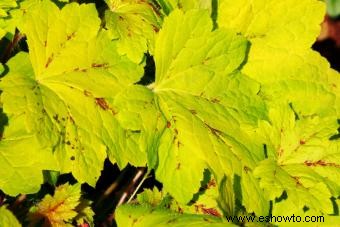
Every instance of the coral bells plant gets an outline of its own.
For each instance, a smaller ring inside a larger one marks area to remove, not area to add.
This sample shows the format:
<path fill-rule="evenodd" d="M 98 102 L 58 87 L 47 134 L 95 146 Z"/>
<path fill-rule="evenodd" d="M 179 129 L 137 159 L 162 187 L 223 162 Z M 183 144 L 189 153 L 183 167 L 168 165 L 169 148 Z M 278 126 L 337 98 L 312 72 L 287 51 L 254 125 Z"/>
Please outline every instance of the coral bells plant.
<path fill-rule="evenodd" d="M 325 3 L 317 0 L 237 0 L 153 0 L 58 1 L 44 0 L 1 0 L 0 5 L 1 94 L 0 189 L 0 226 L 91 226 L 114 222 L 119 226 L 242 226 L 261 225 L 286 226 L 279 219 L 263 218 L 275 216 L 324 217 L 324 222 L 340 224 L 338 209 L 340 190 L 340 143 L 339 139 L 340 99 L 340 74 L 329 67 L 329 62 L 310 48 L 320 32 L 320 25 L 325 14 Z M 103 167 L 114 163 L 117 169 L 109 173 L 118 177 L 106 191 L 98 188 L 106 180 Z M 106 195 L 113 191 L 116 196 L 110 201 Z M 242 216 L 248 219 L 228 219 Z"/>

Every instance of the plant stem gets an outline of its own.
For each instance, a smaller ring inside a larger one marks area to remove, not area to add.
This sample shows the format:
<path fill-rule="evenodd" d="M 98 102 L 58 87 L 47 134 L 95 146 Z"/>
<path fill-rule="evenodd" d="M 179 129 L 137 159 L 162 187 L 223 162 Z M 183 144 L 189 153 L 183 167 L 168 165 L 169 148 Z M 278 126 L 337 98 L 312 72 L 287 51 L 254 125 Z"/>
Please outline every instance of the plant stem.
<path fill-rule="evenodd" d="M 143 167 L 142 168 L 138 168 L 138 169 L 133 179 L 129 185 L 123 193 L 118 202 L 117 206 L 122 205 L 125 201 L 129 194 L 131 189 L 139 180 L 142 176 L 145 176 L 145 171 L 146 173 L 147 168 Z M 141 185 L 145 179 L 143 178 L 140 183 Z M 139 184 L 137 187 L 139 186 L 140 188 Z"/>
<path fill-rule="evenodd" d="M 128 168 L 125 168 L 120 174 L 116 180 L 107 188 L 97 201 L 95 205 L 95 207 L 99 207 L 99 206 L 102 202 L 103 201 L 111 194 L 112 194 L 113 191 L 117 189 L 117 188 L 120 184 L 124 178 L 126 174 Z"/>
<path fill-rule="evenodd" d="M 132 194 L 127 202 L 127 203 L 131 202 L 131 201 L 134 197 L 144 182 L 148 177 L 150 172 L 149 169 L 144 175 L 142 179 L 139 184 L 138 184 L 136 188 Z"/>
<path fill-rule="evenodd" d="M 2 63 L 6 63 L 10 57 L 12 52 L 13 52 L 13 50 L 17 45 L 19 42 L 24 36 L 19 33 L 21 32 L 16 32 L 12 40 L 7 46 L 5 52 L 4 50 L 4 55 L 2 57 L 1 61 Z"/>

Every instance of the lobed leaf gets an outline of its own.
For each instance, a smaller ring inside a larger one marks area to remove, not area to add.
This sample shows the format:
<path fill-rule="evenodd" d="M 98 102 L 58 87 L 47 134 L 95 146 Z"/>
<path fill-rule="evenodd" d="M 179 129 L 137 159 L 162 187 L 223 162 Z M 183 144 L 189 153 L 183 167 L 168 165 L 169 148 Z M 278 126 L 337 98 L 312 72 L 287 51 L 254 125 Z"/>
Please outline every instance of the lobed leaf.
<path fill-rule="evenodd" d="M 73 219 L 78 219 L 79 223 L 83 223 L 84 218 L 88 215 L 91 220 L 94 212 L 88 206 L 89 204 L 85 201 L 80 200 L 81 195 L 81 191 L 80 184 L 70 185 L 68 183 L 57 187 L 55 191 L 53 196 L 49 195 L 46 195 L 41 202 L 40 202 L 35 206 L 31 208 L 28 217 L 31 226 L 41 222 L 45 226 L 72 226 L 71 224 Z"/>
<path fill-rule="evenodd" d="M 117 40 L 117 49 L 119 53 L 123 55 L 126 54 L 133 62 L 140 63 L 143 59 L 144 53 L 153 53 L 154 49 L 155 36 L 160 28 L 160 19 L 157 11 L 153 6 L 152 0 L 142 1 L 130 0 L 126 1 L 118 0 L 106 0 L 109 10 L 105 10 L 105 17 L 106 27 L 110 32 L 113 39 Z"/>
<path fill-rule="evenodd" d="M 181 203 L 187 203 L 193 194 L 198 190 L 204 169 L 209 167 L 207 163 L 215 154 L 229 149 L 223 139 L 226 127 L 238 128 L 237 122 L 231 123 L 236 119 L 241 118 L 237 113 L 233 116 L 231 104 L 224 102 L 223 94 L 220 94 L 221 100 L 213 96 L 216 89 L 212 89 L 210 97 L 208 87 L 217 88 L 218 83 L 228 87 L 228 75 L 234 72 L 243 61 L 247 44 L 243 38 L 224 30 L 216 30 L 212 32 L 212 23 L 208 11 L 202 10 L 192 10 L 185 13 L 179 10 L 174 10 L 165 20 L 157 40 L 155 52 L 156 72 L 156 81 L 153 87 L 158 107 L 166 120 L 167 125 L 161 138 L 158 153 L 159 162 L 156 171 L 156 177 L 162 181 L 165 190 L 169 192 Z M 176 187 L 184 182 L 187 186 L 183 188 Z M 169 173 L 173 178 L 168 178 Z"/>
<path fill-rule="evenodd" d="M 311 51 L 310 48 L 320 31 L 320 23 L 322 22 L 325 12 L 325 6 L 322 2 L 315 0 L 304 0 L 297 2 L 293 0 L 283 1 L 267 0 L 255 1 L 245 0 L 239 1 L 223 0 L 219 1 L 218 24 L 223 27 L 229 28 L 246 36 L 251 42 L 248 59 L 244 67 L 243 72 L 253 78 L 261 82 L 270 82 L 277 79 L 281 79 L 284 76 L 298 76 L 299 69 L 304 72 L 312 60 L 309 56 Z M 308 70 L 316 71 L 318 66 L 316 65 Z"/>
<path fill-rule="evenodd" d="M 256 168 L 254 173 L 256 177 L 261 178 L 260 185 L 265 191 L 266 195 L 269 200 L 274 200 L 281 197 L 283 193 L 287 193 L 287 197 L 284 202 L 296 206 L 294 210 L 298 210 L 302 211 L 305 206 L 319 213 L 330 214 L 333 212 L 333 206 L 330 198 L 333 196 L 337 197 L 340 189 L 338 182 L 339 170 L 338 156 L 340 150 L 333 146 L 339 142 L 329 140 L 330 137 L 337 132 L 338 125 L 335 117 L 327 117 L 309 116 L 305 117 L 301 116 L 296 120 L 294 113 L 288 106 L 282 106 L 278 108 L 272 108 L 269 113 L 270 118 L 269 122 L 260 122 L 259 132 L 263 133 L 267 146 L 268 159 L 263 160 Z M 275 211 L 277 206 L 282 206 L 278 202 L 274 203 L 273 211 Z"/>
<path fill-rule="evenodd" d="M 126 88 L 139 80 L 142 73 L 141 67 L 131 62 L 125 57 L 120 56 L 115 50 L 115 43 L 110 40 L 106 32 L 99 31 L 100 22 L 94 4 L 80 5 L 74 3 L 68 4 L 61 10 L 49 1 L 42 1 L 41 3 L 33 6 L 25 16 L 25 22 L 21 27 L 21 32 L 26 34 L 29 47 L 29 54 L 23 53 L 18 54 L 8 62 L 9 72 L 1 81 L 2 97 L 5 113 L 9 115 L 25 115 L 26 120 L 25 124 L 29 132 L 36 133 L 38 138 L 41 143 L 53 149 L 58 160 L 62 172 L 71 172 L 81 182 L 86 182 L 93 186 L 97 180 L 103 165 L 107 149 L 111 155 L 119 147 L 112 142 L 113 138 L 125 138 L 124 131 L 116 117 L 119 111 L 113 104 L 115 97 Z M 130 155 L 131 164 L 140 164 L 140 161 L 135 163 Z M 17 88 L 21 89 L 21 94 L 18 98 Z"/>
<path fill-rule="evenodd" d="M 9 126 L 5 127 L 5 131 L 0 142 L 0 162 L 2 167 L 0 170 L 0 187 L 7 195 L 15 196 L 21 193 L 27 194 L 36 193 L 40 188 L 40 186 L 43 182 L 43 177 L 42 170 L 54 170 L 58 169 L 55 158 L 53 156 L 49 148 L 41 145 L 37 137 L 33 134 L 28 132 L 25 128 L 25 120 L 23 116 L 19 116 L 17 117 L 13 117 L 9 119 Z"/>

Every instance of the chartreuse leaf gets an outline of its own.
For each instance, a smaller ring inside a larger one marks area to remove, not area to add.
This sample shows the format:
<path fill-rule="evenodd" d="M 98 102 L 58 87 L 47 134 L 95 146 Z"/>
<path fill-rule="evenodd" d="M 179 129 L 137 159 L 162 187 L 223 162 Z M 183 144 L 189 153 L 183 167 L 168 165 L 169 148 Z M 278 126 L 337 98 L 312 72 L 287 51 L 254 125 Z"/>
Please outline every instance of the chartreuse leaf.
<path fill-rule="evenodd" d="M 150 189 L 145 189 L 143 192 L 138 194 L 137 197 L 137 201 L 139 204 L 146 205 L 150 205 L 154 207 L 158 206 L 162 201 L 164 198 L 162 191 L 159 191 L 155 186 L 152 190 Z"/>
<path fill-rule="evenodd" d="M 340 120 L 340 88 L 339 83 L 340 85 L 340 74 L 336 70 L 329 68 L 327 73 L 326 74 L 325 73 L 326 77 L 323 81 L 325 83 L 325 87 L 329 89 L 328 90 L 334 94 L 335 98 L 334 104 L 333 107 L 336 111 L 336 115 Z"/>
<path fill-rule="evenodd" d="M 293 76 L 283 76 L 270 83 L 263 85 L 260 94 L 267 102 L 270 105 L 276 106 L 279 103 L 290 103 L 296 113 L 303 116 L 316 114 L 320 116 L 333 116 L 335 115 L 339 117 L 339 89 L 337 85 L 340 81 L 340 74 L 330 69 L 328 63 L 317 54 L 310 52 L 314 55 L 313 59 L 316 60 L 315 65 L 317 65 L 318 69 L 317 71 L 311 71 L 307 74 L 304 74 L 307 70 L 303 72 L 297 72 L 294 79 Z"/>
<path fill-rule="evenodd" d="M 31 7 L 32 7 L 40 3 L 43 0 L 19 0 L 21 1 L 17 1 L 17 7 L 13 8 L 11 8 L 8 12 L 8 16 L 2 20 L 0 19 L 0 28 L 1 28 L 7 33 L 6 36 L 8 39 L 12 39 L 15 33 L 17 27 L 21 25 L 24 21 L 23 17 L 26 13 L 30 11 Z"/>
<path fill-rule="evenodd" d="M 211 0 L 162 0 L 158 0 L 158 1 L 163 8 L 165 7 L 169 9 L 170 10 L 176 9 L 176 8 L 184 10 L 184 11 L 192 9 L 207 9 L 211 10 L 212 3 Z"/>
<path fill-rule="evenodd" d="M 0 170 L 0 187 L 7 195 L 15 196 L 21 193 L 29 194 L 37 192 L 40 188 L 40 186 L 43 182 L 43 177 L 42 170 L 52 170 L 57 169 L 56 161 L 53 156 L 50 148 L 40 145 L 38 138 L 33 134 L 26 131 L 25 124 L 25 119 L 23 115 L 16 117 L 9 118 L 9 126 L 5 128 L 4 134 L 0 142 L 0 163 L 2 167 Z"/>
<path fill-rule="evenodd" d="M 335 91 L 337 86 L 334 86 L 339 79 L 339 73 L 333 72 L 329 74 L 329 63 L 310 48 L 319 33 L 321 23 L 325 13 L 325 6 L 321 1 L 311 0 L 304 0 L 297 2 L 292 0 L 284 1 L 265 0 L 257 1 L 243 0 L 239 1 L 223 0 L 219 1 L 218 22 L 219 26 L 229 28 L 246 36 L 250 43 L 248 59 L 242 70 L 245 74 L 261 83 L 261 96 L 272 105 L 276 105 L 283 102 L 291 103 L 294 109 L 298 114 L 305 115 L 317 114 L 321 116 L 337 114 L 338 118 L 340 115 L 334 111 L 340 107 L 339 102 L 337 97 L 340 91 Z"/>
<path fill-rule="evenodd" d="M 154 49 L 155 36 L 160 27 L 160 19 L 152 4 L 152 1 L 120 0 L 105 0 L 109 8 L 105 13 L 106 28 L 111 32 L 112 38 L 118 40 L 117 45 L 118 52 L 121 54 L 125 54 L 133 61 L 137 63 L 141 62 L 145 53 L 148 52 L 153 53 Z"/>
<path fill-rule="evenodd" d="M 93 225 L 94 227 L 94 216 L 95 214 L 91 207 L 91 204 L 92 202 L 88 200 L 83 199 L 79 202 L 81 203 L 76 207 L 77 215 L 74 219 L 75 219 L 78 226 L 85 225 L 86 227 L 86 224 L 92 227 Z"/>
<path fill-rule="evenodd" d="M 314 0 L 305 0 L 299 1 L 289 0 L 285 1 L 265 0 L 256 1 L 246 0 L 235 1 L 229 0 L 223 0 L 219 2 L 218 22 L 219 26 L 229 28 L 246 36 L 251 43 L 247 63 L 244 65 L 243 72 L 262 83 L 274 81 L 283 77 L 301 77 L 300 72 L 304 75 L 311 74 L 308 72 L 321 73 L 318 64 L 314 64 L 313 55 L 314 55 L 310 49 L 320 31 L 320 23 L 322 22 L 325 12 L 325 4 L 320 1 Z"/>
<path fill-rule="evenodd" d="M 146 205 L 151 206 L 155 208 L 165 208 L 172 212 L 184 213 L 189 214 L 200 214 L 209 215 L 217 217 L 222 217 L 223 211 L 219 207 L 217 200 L 219 193 L 218 187 L 215 180 L 211 179 L 202 186 L 197 194 L 195 194 L 193 199 L 188 205 L 184 205 L 179 203 L 172 197 L 168 194 L 163 191 L 159 191 L 157 188 L 153 188 L 153 190 L 145 189 L 142 193 L 138 194 L 136 202 L 140 205 Z"/>
<path fill-rule="evenodd" d="M 2 96 L 4 112 L 9 115 L 24 115 L 26 119 L 25 124 L 30 132 L 36 133 L 40 142 L 45 145 L 53 148 L 62 172 L 71 172 L 79 182 L 86 182 L 93 186 L 100 174 L 106 154 L 107 147 L 112 161 L 118 159 L 120 166 L 129 161 L 134 165 L 143 165 L 147 162 L 143 151 L 138 156 L 138 144 L 132 148 L 118 141 L 126 139 L 128 130 L 122 128 L 119 120 L 115 118 L 119 111 L 113 104 L 116 96 L 129 86 L 139 81 L 142 74 L 142 68 L 115 52 L 116 44 L 110 40 L 106 32 L 99 32 L 100 22 L 94 4 L 85 4 L 79 5 L 75 3 L 68 4 L 61 10 L 49 1 L 44 1 L 30 8 L 20 29 L 26 35 L 29 48 L 29 54 L 19 53 L 8 62 L 9 72 L 1 81 Z M 113 157 L 117 150 L 126 152 L 126 156 L 121 160 L 117 157 Z M 16 92 L 20 87 L 20 95 Z M 132 149 L 134 153 L 128 155 Z"/>
<path fill-rule="evenodd" d="M 44 227 L 46 225 L 54 227 L 55 226 L 71 226 L 73 219 L 78 219 L 78 223 L 82 224 L 84 220 L 89 222 L 89 219 L 93 220 L 93 211 L 87 206 L 91 205 L 88 202 L 84 201 L 81 202 L 81 191 L 80 184 L 71 185 L 67 184 L 63 184 L 65 185 L 58 186 L 55 191 L 53 196 L 49 195 L 46 195 L 41 202 L 40 202 L 35 206 L 31 208 L 28 217 L 29 221 L 32 226 L 38 223 L 43 223 Z M 87 215 L 88 219 L 85 219 Z"/>
<path fill-rule="evenodd" d="M 227 226 L 236 226 L 232 224 L 227 222 L 223 222 L 221 219 L 205 215 L 181 214 L 169 211 L 165 209 L 156 209 L 149 206 L 124 205 L 117 208 L 115 215 L 116 221 L 118 226 L 127 227 L 131 226 L 138 227 L 150 227 L 155 226 L 159 227 L 172 226 L 176 227 L 195 226 L 215 226 L 219 226 L 223 227 Z"/>
<path fill-rule="evenodd" d="M 116 117 L 123 129 L 121 133 L 117 135 L 115 133 L 112 137 L 117 139 L 111 141 L 112 145 L 115 149 L 109 152 L 109 156 L 112 160 L 116 160 L 119 167 L 124 167 L 129 162 L 137 166 L 144 166 L 146 163 L 146 159 L 148 159 L 148 165 L 150 168 L 154 168 L 157 162 L 157 156 L 159 139 L 163 132 L 166 122 L 161 114 L 156 107 L 154 97 L 154 95 L 151 90 L 143 86 L 137 85 L 129 87 L 124 91 L 117 95 L 114 104 L 119 111 L 116 116 Z"/>
<path fill-rule="evenodd" d="M 8 16 L 7 11 L 8 9 L 13 8 L 17 6 L 16 0 L 2 0 L 0 3 L 0 17 L 4 17 Z"/>
<path fill-rule="evenodd" d="M 221 217 L 223 216 L 223 212 L 220 208 L 219 204 L 218 203 L 219 192 L 217 183 L 216 183 L 215 179 L 210 179 L 206 184 L 201 187 L 197 194 L 194 195 L 193 199 L 188 205 L 184 205 L 179 203 L 173 199 L 169 205 L 171 210 L 181 213 L 194 214 L 201 214 L 213 216 L 217 217 Z"/>
<path fill-rule="evenodd" d="M 167 120 L 167 126 L 161 139 L 159 150 L 159 160 L 155 175 L 163 184 L 164 190 L 169 192 L 180 204 L 187 203 L 192 195 L 198 190 L 204 168 L 210 168 L 219 184 L 226 174 L 234 183 L 234 177 L 240 176 L 242 180 L 238 182 L 241 193 L 238 198 L 248 211 L 267 215 L 269 210 L 269 202 L 265 198 L 252 171 L 256 167 L 256 163 L 264 158 L 263 145 L 257 142 L 256 137 L 252 138 L 252 133 L 257 124 L 258 119 L 266 119 L 266 106 L 256 94 L 260 91 L 259 84 L 247 77 L 235 71 L 243 61 L 246 48 L 246 43 L 243 38 L 223 29 L 219 29 L 212 32 L 212 25 L 209 12 L 202 10 L 192 10 L 185 13 L 176 9 L 166 18 L 156 43 L 155 57 L 156 67 L 156 81 L 153 87 L 161 111 Z M 176 187 L 184 183 L 186 187 Z"/>
<path fill-rule="evenodd" d="M 5 206 L 1 206 L 0 209 L 0 226 L 7 226 L 16 227 L 20 227 L 22 226 L 16 218 Z"/>
<path fill-rule="evenodd" d="M 217 83 L 228 83 L 228 74 L 233 72 L 242 63 L 246 49 L 246 43 L 244 39 L 225 30 L 216 30 L 212 33 L 212 23 L 208 10 L 192 10 L 185 13 L 179 10 L 175 10 L 165 20 L 156 42 L 155 56 L 156 68 L 156 82 L 152 85 L 158 107 L 167 121 L 166 128 L 161 138 L 158 152 L 159 158 L 155 176 L 163 183 L 164 188 L 181 203 L 187 203 L 198 189 L 203 175 L 203 170 L 208 167 L 206 157 L 216 156 L 219 152 L 230 150 L 222 138 L 224 129 L 239 128 L 235 118 L 240 116 L 236 113 L 234 119 L 232 110 L 228 108 L 227 102 L 204 94 L 210 85 L 217 88 Z M 177 187 L 184 183 L 186 187 Z M 219 94 L 222 98 L 227 95 Z"/>
<path fill-rule="evenodd" d="M 17 5 L 17 4 L 16 0 L 2 0 L 0 3 L 0 39 L 5 35 L 7 31 L 6 27 L 6 23 L 8 18 L 5 17 L 8 17 L 8 11 L 11 9 L 16 7 Z"/>
<path fill-rule="evenodd" d="M 330 141 L 329 138 L 333 135 L 337 133 L 337 121 L 335 117 L 305 116 L 295 116 L 295 114 L 288 105 L 281 105 L 270 109 L 269 113 L 270 121 L 260 121 L 259 133 L 263 135 L 264 142 L 267 146 L 267 150 L 268 158 L 259 163 L 255 170 L 255 176 L 261 179 L 260 186 L 264 189 L 266 197 L 270 200 L 282 197 L 284 198 L 283 202 L 276 201 L 273 205 L 273 213 L 278 214 L 277 209 L 281 210 L 286 208 L 285 204 L 289 204 L 290 207 L 294 205 L 294 209 L 289 209 L 289 212 L 302 211 L 306 206 L 312 211 L 318 213 L 329 214 L 333 213 L 333 206 L 330 198 L 339 196 L 340 190 L 339 178 L 340 170 L 339 160 L 340 150 L 337 141 Z"/>

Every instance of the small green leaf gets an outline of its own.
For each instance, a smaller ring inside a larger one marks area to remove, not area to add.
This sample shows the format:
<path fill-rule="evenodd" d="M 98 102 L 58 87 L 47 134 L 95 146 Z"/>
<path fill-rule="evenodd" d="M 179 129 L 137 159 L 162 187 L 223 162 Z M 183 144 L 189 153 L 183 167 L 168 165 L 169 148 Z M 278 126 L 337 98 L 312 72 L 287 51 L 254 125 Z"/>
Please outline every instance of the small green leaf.
<path fill-rule="evenodd" d="M 137 195 L 137 200 L 139 204 L 144 205 L 150 205 L 155 207 L 159 205 L 161 202 L 163 198 L 163 194 L 161 190 L 160 192 L 155 186 L 152 190 L 150 189 L 146 189 L 141 193 Z"/>
<path fill-rule="evenodd" d="M 340 1 L 336 0 L 326 0 L 327 7 L 327 11 L 328 15 L 335 18 L 339 16 L 340 16 Z"/>
<path fill-rule="evenodd" d="M 75 208 L 78 214 L 77 215 L 74 219 L 75 219 L 78 226 L 84 225 L 85 223 L 92 227 L 94 226 L 94 218 L 93 218 L 95 214 L 91 207 L 92 202 L 88 200 L 83 199 L 79 202 L 81 203 Z"/>

